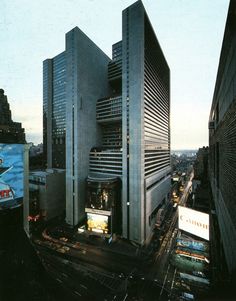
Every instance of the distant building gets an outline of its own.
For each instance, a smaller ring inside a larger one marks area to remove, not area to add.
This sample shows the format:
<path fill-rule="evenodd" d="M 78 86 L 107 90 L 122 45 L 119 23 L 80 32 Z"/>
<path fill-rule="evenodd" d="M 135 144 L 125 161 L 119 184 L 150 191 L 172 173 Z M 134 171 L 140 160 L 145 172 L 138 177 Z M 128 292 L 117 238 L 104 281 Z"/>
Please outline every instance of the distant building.
<path fill-rule="evenodd" d="M 101 50 L 77 27 L 66 34 L 66 50 L 52 59 L 44 60 L 44 144 L 48 167 L 66 167 L 66 222 L 74 227 L 86 217 L 89 230 L 108 232 L 120 232 L 122 236 L 142 244 L 150 238 L 155 223 L 157 210 L 168 202 L 171 183 L 170 150 L 170 70 L 141 1 L 138 1 L 123 11 L 122 20 L 122 40 L 112 46 L 112 60 Z M 119 223 L 120 229 L 116 228 Z"/>
<path fill-rule="evenodd" d="M 10 107 L 6 95 L 4 95 L 4 90 L 0 88 L 0 143 L 22 143 L 26 143 L 24 130 L 19 122 L 13 122 L 12 120 Z"/>
<path fill-rule="evenodd" d="M 209 148 L 207 147 L 201 147 L 203 148 L 199 148 L 198 153 L 197 151 L 196 159 L 194 163 L 194 175 L 195 179 L 199 179 L 205 176 L 206 178 L 207 176 L 208 164 L 208 160 Z"/>
<path fill-rule="evenodd" d="M 230 1 L 230 3 L 221 52 L 215 88 L 209 121 L 209 148 L 210 170 L 210 175 L 212 191 L 221 234 L 221 242 L 223 246 L 229 272 L 232 275 L 236 275 L 236 1 Z"/>
<path fill-rule="evenodd" d="M 29 151 L 29 155 L 30 157 L 34 157 L 42 154 L 43 152 L 43 144 L 41 143 L 42 144 L 34 145 L 34 144 L 30 147 Z"/>

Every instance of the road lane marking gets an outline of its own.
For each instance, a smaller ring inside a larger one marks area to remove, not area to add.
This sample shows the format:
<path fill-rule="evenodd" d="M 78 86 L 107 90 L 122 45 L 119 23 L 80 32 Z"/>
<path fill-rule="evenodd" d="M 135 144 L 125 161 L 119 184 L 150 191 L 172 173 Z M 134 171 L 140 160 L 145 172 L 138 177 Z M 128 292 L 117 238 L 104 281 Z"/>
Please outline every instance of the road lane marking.
<path fill-rule="evenodd" d="M 170 265 L 169 263 L 167 270 L 163 283 L 162 288 L 160 293 L 160 297 L 161 296 L 164 289 L 165 284 L 167 277 L 170 266 Z"/>
<path fill-rule="evenodd" d="M 77 291 L 74 291 L 74 293 L 80 296 L 82 295 Z"/>
<path fill-rule="evenodd" d="M 172 282 L 171 287 L 171 291 L 172 291 L 174 283 L 176 272 L 177 269 L 175 267 L 175 269 Z"/>

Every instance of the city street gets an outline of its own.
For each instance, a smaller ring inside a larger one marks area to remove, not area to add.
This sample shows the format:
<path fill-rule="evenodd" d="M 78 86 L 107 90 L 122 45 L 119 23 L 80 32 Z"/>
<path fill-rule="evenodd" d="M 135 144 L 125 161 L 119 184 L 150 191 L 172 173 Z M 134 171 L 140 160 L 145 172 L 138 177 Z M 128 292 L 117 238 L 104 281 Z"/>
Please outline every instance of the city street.
<path fill-rule="evenodd" d="M 121 241 L 114 241 L 110 244 L 100 239 L 97 244 L 95 242 L 86 243 L 86 239 L 78 240 L 81 235 L 66 235 L 66 231 L 57 228 L 44 230 L 42 237 L 38 237 L 33 240 L 36 248 L 39 252 L 43 263 L 48 272 L 60 283 L 65 287 L 69 287 L 75 297 L 81 298 L 90 294 L 96 295 L 97 300 L 103 300 L 107 295 L 118 300 L 137 300 L 137 296 L 141 296 L 148 301 L 151 293 L 155 295 L 158 300 L 166 300 L 167 295 L 172 296 L 179 292 L 176 283 L 177 269 L 170 264 L 170 257 L 172 250 L 175 245 L 175 239 L 178 232 L 177 226 L 178 212 L 172 208 L 162 227 L 162 231 L 158 230 L 154 230 L 153 241 L 160 241 L 160 244 L 153 244 L 152 255 L 137 247 L 126 244 Z M 191 174 L 189 181 L 185 183 L 185 188 L 180 200 L 180 204 L 184 205 L 188 197 L 193 174 Z M 86 291 L 86 284 L 93 283 L 93 290 Z M 102 286 L 103 293 L 99 296 L 95 291 Z M 79 281 L 76 282 L 70 278 L 75 274 Z"/>
<path fill-rule="evenodd" d="M 177 295 L 179 290 L 176 286 L 177 279 L 176 278 L 177 274 L 177 270 L 174 266 L 170 264 L 170 256 L 173 249 L 175 245 L 175 241 L 178 231 L 178 210 L 172 212 L 172 214 L 169 218 L 165 223 L 170 224 L 160 246 L 155 255 L 155 262 L 151 270 L 150 269 L 149 277 L 161 285 L 161 289 L 159 297 L 161 297 L 164 290 L 168 291 L 169 297 Z M 189 195 L 189 191 L 192 185 L 193 172 L 191 173 L 188 180 L 185 184 L 184 190 L 179 202 L 183 206 L 185 206 Z"/>

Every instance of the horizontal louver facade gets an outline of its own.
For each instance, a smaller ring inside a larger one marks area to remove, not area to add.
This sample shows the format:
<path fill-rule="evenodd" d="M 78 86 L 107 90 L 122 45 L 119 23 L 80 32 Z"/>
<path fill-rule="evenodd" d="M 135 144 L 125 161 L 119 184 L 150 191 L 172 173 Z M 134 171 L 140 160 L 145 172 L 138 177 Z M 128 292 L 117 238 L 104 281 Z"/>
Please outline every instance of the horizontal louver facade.
<path fill-rule="evenodd" d="M 146 45 L 144 53 L 144 130 L 145 152 L 144 156 L 145 168 L 145 177 L 150 176 L 163 169 L 170 166 L 170 135 L 169 118 L 170 110 L 169 87 L 169 70 L 159 45 L 154 34 L 149 22 L 146 16 L 145 21 L 145 45 Z"/>
<path fill-rule="evenodd" d="M 120 151 L 112 151 L 107 150 L 103 151 L 98 151 L 100 152 L 92 151 L 90 153 L 90 170 L 88 170 L 92 173 L 101 174 L 107 174 L 115 176 L 121 176 L 122 172 L 122 152 Z"/>
<path fill-rule="evenodd" d="M 121 96 L 117 96 L 119 97 L 105 98 L 107 99 L 101 99 L 97 101 L 96 112 L 97 123 L 108 123 L 119 121 L 121 121 L 122 115 L 122 100 Z"/>

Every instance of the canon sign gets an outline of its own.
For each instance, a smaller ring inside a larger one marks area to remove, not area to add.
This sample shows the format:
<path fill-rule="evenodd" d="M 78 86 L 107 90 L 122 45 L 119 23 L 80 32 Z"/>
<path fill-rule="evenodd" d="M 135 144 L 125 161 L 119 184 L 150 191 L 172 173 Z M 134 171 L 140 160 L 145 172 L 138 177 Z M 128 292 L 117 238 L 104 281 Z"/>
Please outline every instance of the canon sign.
<path fill-rule="evenodd" d="M 181 229 L 187 232 L 191 233 L 204 239 L 209 240 L 209 215 L 201 212 L 184 207 L 180 206 L 178 206 L 179 218 L 179 229 Z"/>

